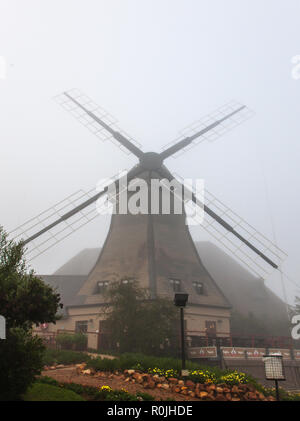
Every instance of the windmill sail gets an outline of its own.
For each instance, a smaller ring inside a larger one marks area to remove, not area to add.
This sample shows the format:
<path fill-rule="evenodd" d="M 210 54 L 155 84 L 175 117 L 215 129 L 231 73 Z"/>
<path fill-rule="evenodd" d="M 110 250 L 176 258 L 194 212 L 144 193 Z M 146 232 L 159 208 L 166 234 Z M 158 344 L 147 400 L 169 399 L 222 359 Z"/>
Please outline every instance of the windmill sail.
<path fill-rule="evenodd" d="M 26 257 L 29 262 L 54 246 L 61 241 L 94 219 L 99 215 L 95 206 L 85 208 L 77 213 L 73 216 L 50 229 L 34 240 L 30 241 L 26 245 Z M 64 214 L 70 211 L 84 201 L 90 199 L 95 193 L 95 189 L 86 192 L 81 190 L 69 196 L 65 199 L 59 202 L 50 208 L 36 216 L 10 232 L 10 238 L 16 241 L 24 241 L 28 240 L 37 233 L 53 223 Z"/>
<path fill-rule="evenodd" d="M 114 117 L 88 97 L 76 89 L 73 89 L 57 96 L 55 99 L 61 106 L 74 116 L 77 120 L 102 141 L 110 140 L 124 152 L 128 154 L 132 153 L 139 157 L 142 155 L 141 149 L 141 145 L 117 125 L 117 121 Z"/>
<path fill-rule="evenodd" d="M 206 140 L 211 142 L 214 141 L 252 117 L 254 113 L 247 107 L 235 101 L 232 101 L 227 104 L 219 108 L 215 111 L 181 130 L 179 136 L 173 141 L 165 145 L 163 149 L 162 155 L 166 157 L 171 155 L 175 157 L 181 156 L 186 151 Z"/>
<path fill-rule="evenodd" d="M 127 187 L 118 188 L 117 193 L 113 195 L 109 194 L 107 182 L 101 185 L 97 185 L 97 189 L 101 193 L 96 193 L 96 189 L 92 189 L 86 192 L 81 190 L 69 196 L 35 217 L 26 222 L 10 232 L 10 238 L 15 241 L 22 241 L 26 246 L 26 258 L 30 261 L 34 259 L 66 238 L 99 216 L 111 213 L 119 195 L 122 194 Z M 109 180 L 117 183 L 119 179 L 119 174 Z M 135 166 L 134 173 L 139 171 Z M 131 185 L 135 185 L 133 179 Z M 67 214 L 73 214 L 66 218 Z M 88 206 L 83 206 L 88 202 Z M 97 200 L 101 197 L 101 201 Z"/>
<path fill-rule="evenodd" d="M 218 199 L 206 189 L 204 194 L 205 200 L 204 210 L 209 209 L 228 225 L 233 228 L 234 232 L 229 230 L 221 224 L 219 220 L 210 215 L 206 211 L 206 215 L 201 226 L 205 230 L 219 243 L 251 270 L 259 276 L 264 278 L 270 274 L 272 267 L 277 269 L 287 256 L 287 254 L 273 243 L 264 235 L 258 231 L 235 212 Z M 183 178 L 176 174 L 173 175 L 183 184 Z M 239 236 L 235 235 L 235 232 L 239 234 Z"/>

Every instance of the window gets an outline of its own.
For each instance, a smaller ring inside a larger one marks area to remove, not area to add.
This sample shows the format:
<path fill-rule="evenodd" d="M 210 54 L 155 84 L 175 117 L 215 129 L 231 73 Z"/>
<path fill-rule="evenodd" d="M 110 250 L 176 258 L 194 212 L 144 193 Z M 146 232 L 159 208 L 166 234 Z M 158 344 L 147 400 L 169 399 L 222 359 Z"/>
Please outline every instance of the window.
<path fill-rule="evenodd" d="M 75 325 L 75 329 L 76 333 L 87 333 L 88 329 L 88 321 L 77 321 Z"/>
<path fill-rule="evenodd" d="M 128 284 L 133 283 L 133 279 L 122 279 L 121 282 L 123 284 Z"/>
<path fill-rule="evenodd" d="M 205 329 L 207 336 L 211 337 L 215 337 L 216 335 L 216 330 L 217 332 L 216 326 L 216 322 L 214 321 L 206 321 L 205 324 Z"/>
<path fill-rule="evenodd" d="M 193 286 L 195 290 L 198 295 L 202 295 L 204 294 L 204 290 L 203 283 L 199 281 L 194 281 L 193 284 Z"/>
<path fill-rule="evenodd" d="M 98 281 L 97 283 L 97 287 L 96 292 L 97 294 L 101 294 L 105 292 L 106 289 L 109 284 L 109 282 L 107 281 Z"/>
<path fill-rule="evenodd" d="M 181 281 L 178 279 L 169 279 L 170 284 L 173 289 L 174 292 L 181 292 Z"/>

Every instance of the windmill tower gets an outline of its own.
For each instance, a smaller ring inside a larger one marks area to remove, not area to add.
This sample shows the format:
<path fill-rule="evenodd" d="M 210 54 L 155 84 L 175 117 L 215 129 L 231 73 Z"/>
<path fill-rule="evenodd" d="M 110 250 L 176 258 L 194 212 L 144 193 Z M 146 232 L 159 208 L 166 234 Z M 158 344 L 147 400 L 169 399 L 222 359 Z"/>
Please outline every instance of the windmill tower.
<path fill-rule="evenodd" d="M 181 136 L 167 146 L 161 153 L 149 152 L 144 153 L 135 141 L 119 129 L 112 117 L 81 93 L 73 90 L 62 94 L 58 99 L 61 105 L 74 115 L 84 125 L 103 140 L 110 139 L 128 153 L 133 154 L 139 161 L 128 173 L 126 185 L 122 187 L 122 178 L 117 178 L 95 194 L 78 192 L 15 230 L 14 235 L 23 239 L 24 245 L 29 246 L 29 257 L 34 258 L 100 214 L 102 206 L 95 207 L 95 203 L 109 193 L 111 188 L 116 187 L 114 196 L 109 198 L 115 202 L 117 212 L 112 215 L 109 232 L 96 264 L 79 290 L 73 306 L 78 314 L 79 309 L 89 308 L 89 314 L 93 312 L 98 313 L 98 308 L 104 303 L 103 292 L 110 282 L 121 280 L 127 282 L 131 279 L 136 279 L 141 286 L 149 290 L 152 299 L 161 296 L 173 299 L 175 291 L 183 291 L 189 294 L 189 308 L 187 315 L 190 330 L 204 330 L 207 322 L 223 321 L 223 332 L 229 332 L 230 305 L 204 266 L 197 252 L 186 223 L 186 214 L 183 206 L 181 213 L 175 213 L 175 205 L 170 207 L 170 212 L 165 214 L 159 204 L 159 210 L 153 213 L 151 195 L 152 181 L 157 180 L 162 183 L 163 188 L 159 198 L 169 189 L 172 182 L 176 179 L 176 188 L 172 189 L 171 195 L 174 199 L 183 191 L 188 192 L 190 201 L 206 214 L 202 227 L 258 275 L 265 277 L 269 267 L 278 269 L 278 261 L 284 258 L 284 253 L 209 192 L 205 190 L 205 200 L 201 201 L 192 188 L 187 188 L 180 177 L 172 175 L 164 164 L 167 159 L 192 147 L 204 140 L 212 141 L 246 120 L 251 114 L 244 105 L 230 103 L 184 130 Z M 149 199 L 146 212 L 128 213 L 119 212 L 121 196 L 135 180 L 143 180 L 146 185 Z M 179 200 L 183 204 L 182 194 Z"/>

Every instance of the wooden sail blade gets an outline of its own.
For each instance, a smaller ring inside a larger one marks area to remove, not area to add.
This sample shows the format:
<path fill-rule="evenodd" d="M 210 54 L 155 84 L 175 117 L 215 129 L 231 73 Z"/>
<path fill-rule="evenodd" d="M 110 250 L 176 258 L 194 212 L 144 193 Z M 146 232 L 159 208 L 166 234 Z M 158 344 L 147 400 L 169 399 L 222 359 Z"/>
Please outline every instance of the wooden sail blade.
<path fill-rule="evenodd" d="M 204 209 L 206 215 L 203 221 L 199 226 L 205 230 L 219 243 L 251 270 L 259 276 L 264 278 L 269 275 L 273 268 L 278 269 L 281 263 L 288 255 L 278 247 L 264 235 L 257 230 L 236 213 L 227 206 L 206 189 L 204 193 L 204 203 L 199 200 L 191 188 L 191 194 L 193 202 Z M 172 175 L 167 171 L 162 171 L 161 175 L 165 177 L 175 178 L 183 185 L 185 180 L 177 174 Z"/>
<path fill-rule="evenodd" d="M 183 129 L 175 140 L 169 143 L 163 148 L 163 152 L 161 152 L 161 157 L 165 159 L 170 156 L 177 157 L 182 155 L 186 151 L 192 148 L 205 140 L 210 141 L 214 141 L 216 140 L 247 120 L 254 115 L 252 111 L 244 105 L 243 105 L 233 101 L 221 107 L 212 113 L 195 122 Z"/>
<path fill-rule="evenodd" d="M 10 234 L 10 238 L 15 241 L 22 241 L 26 250 L 26 257 L 30 260 L 38 256 L 64 239 L 94 219 L 100 214 L 109 213 L 109 205 L 102 199 L 104 195 L 109 195 L 110 207 L 113 206 L 117 196 L 127 189 L 127 184 L 120 189 L 119 180 L 119 174 L 109 180 L 108 184 L 102 184 L 97 190 L 93 189 L 87 192 L 81 190 L 71 195 L 35 217 L 31 219 L 14 230 Z M 135 166 L 131 171 L 126 174 L 128 182 L 139 174 L 141 170 L 139 166 Z M 118 186 L 118 191 L 116 196 L 109 194 L 110 188 L 113 184 Z M 98 202 L 101 197 L 102 201 Z"/>
<path fill-rule="evenodd" d="M 65 109 L 70 113 L 83 125 L 101 140 L 103 141 L 110 140 L 124 152 L 128 154 L 132 153 L 139 158 L 142 157 L 141 145 L 129 135 L 120 129 L 115 118 L 105 110 L 85 95 L 78 90 L 75 89 L 67 91 L 56 97 L 55 100 Z"/>

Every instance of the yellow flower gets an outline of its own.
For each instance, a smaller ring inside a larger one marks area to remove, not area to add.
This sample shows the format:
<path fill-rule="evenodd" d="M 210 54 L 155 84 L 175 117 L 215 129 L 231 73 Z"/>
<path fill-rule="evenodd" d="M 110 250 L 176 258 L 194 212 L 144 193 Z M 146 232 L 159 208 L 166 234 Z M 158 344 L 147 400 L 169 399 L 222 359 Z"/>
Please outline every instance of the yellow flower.
<path fill-rule="evenodd" d="M 112 387 L 108 386 L 105 385 L 100 388 L 101 391 L 105 391 L 109 392 L 113 390 L 110 388 Z"/>

